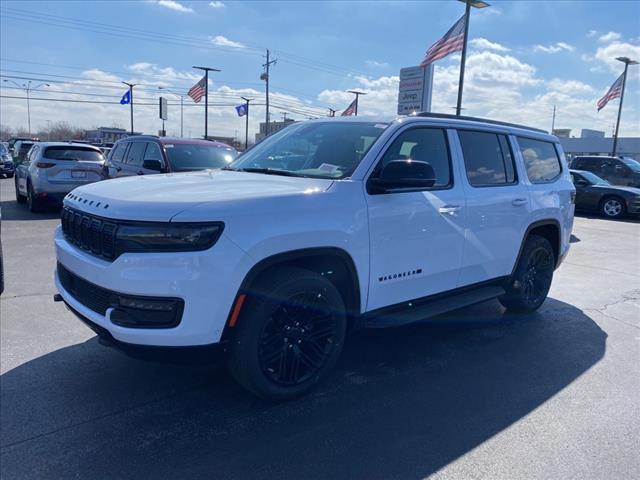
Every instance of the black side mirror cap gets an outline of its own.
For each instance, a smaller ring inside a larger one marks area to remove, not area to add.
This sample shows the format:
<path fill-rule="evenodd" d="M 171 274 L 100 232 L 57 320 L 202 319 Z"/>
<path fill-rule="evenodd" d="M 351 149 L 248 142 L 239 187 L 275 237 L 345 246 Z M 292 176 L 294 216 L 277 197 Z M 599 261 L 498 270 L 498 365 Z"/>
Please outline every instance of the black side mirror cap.
<path fill-rule="evenodd" d="M 418 191 L 433 187 L 436 181 L 435 173 L 432 166 L 426 162 L 407 159 L 405 160 L 392 160 L 385 166 L 379 176 L 370 178 L 367 184 L 367 189 L 370 194 L 380 194 L 405 191 Z"/>
<path fill-rule="evenodd" d="M 146 169 L 160 172 L 163 170 L 162 163 L 158 160 L 148 159 L 150 160 L 144 160 L 143 163 L 143 168 Z"/>

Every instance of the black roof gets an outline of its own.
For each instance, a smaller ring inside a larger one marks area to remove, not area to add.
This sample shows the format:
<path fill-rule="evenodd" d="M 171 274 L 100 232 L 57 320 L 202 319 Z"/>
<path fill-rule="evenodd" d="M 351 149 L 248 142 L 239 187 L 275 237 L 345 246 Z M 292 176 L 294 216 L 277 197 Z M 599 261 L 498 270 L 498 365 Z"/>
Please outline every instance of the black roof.
<path fill-rule="evenodd" d="M 549 134 L 544 130 L 522 125 L 505 122 L 483 118 L 478 117 L 462 116 L 450 114 L 426 112 L 421 112 L 416 114 L 416 116 L 422 117 L 439 118 L 444 119 L 459 120 L 472 121 L 491 124 L 516 128 L 528 130 L 540 133 Z"/>

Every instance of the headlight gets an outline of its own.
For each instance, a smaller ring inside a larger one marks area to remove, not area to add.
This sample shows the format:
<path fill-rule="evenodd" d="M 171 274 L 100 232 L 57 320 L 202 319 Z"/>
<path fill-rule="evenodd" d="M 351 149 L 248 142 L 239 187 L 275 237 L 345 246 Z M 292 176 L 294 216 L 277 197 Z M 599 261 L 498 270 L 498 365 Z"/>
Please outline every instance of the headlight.
<path fill-rule="evenodd" d="M 224 224 L 220 222 L 208 223 L 124 223 L 118 225 L 115 238 L 115 256 L 128 252 L 178 252 L 206 250 L 215 244 L 222 232 Z"/>

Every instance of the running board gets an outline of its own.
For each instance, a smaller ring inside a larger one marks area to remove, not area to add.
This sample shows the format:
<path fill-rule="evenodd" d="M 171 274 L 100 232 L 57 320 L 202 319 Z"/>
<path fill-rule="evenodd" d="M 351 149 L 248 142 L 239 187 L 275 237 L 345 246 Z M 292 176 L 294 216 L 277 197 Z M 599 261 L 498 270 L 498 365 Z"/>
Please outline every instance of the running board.
<path fill-rule="evenodd" d="M 454 310 L 490 300 L 505 294 L 505 290 L 501 287 L 497 286 L 486 286 L 480 288 L 455 294 L 442 298 L 413 305 L 409 302 L 404 307 L 400 307 L 396 310 L 377 313 L 373 313 L 367 314 L 363 324 L 367 327 L 376 328 L 391 327 L 413 323 Z"/>

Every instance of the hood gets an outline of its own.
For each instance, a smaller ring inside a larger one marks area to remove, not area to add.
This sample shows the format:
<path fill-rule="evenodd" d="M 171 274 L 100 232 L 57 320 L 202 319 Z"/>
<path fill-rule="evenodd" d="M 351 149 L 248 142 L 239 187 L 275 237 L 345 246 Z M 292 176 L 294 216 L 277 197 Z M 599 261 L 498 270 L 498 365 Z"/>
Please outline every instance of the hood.
<path fill-rule="evenodd" d="M 128 177 L 103 181 L 76 188 L 64 201 L 65 205 L 104 217 L 125 220 L 158 221 L 168 221 L 178 214 L 203 203 L 229 202 L 291 196 L 313 192 L 326 191 L 331 185 L 333 180 L 304 178 L 218 170 L 207 170 L 198 172 L 162 174 Z"/>
<path fill-rule="evenodd" d="M 634 195 L 640 195 L 640 188 L 631 187 L 627 186 L 611 185 L 593 185 L 593 187 L 600 189 L 613 191 L 621 193 L 624 192 Z"/>

